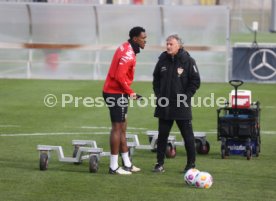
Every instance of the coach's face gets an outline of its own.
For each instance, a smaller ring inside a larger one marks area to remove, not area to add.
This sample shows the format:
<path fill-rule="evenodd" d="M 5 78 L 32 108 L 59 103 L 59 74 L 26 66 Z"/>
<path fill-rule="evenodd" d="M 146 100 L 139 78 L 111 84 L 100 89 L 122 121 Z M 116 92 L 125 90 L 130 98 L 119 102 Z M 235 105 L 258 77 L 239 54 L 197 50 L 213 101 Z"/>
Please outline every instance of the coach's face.
<path fill-rule="evenodd" d="M 146 40 L 147 36 L 145 32 L 141 32 L 139 36 L 138 37 L 134 37 L 133 40 L 134 42 L 138 44 L 141 49 L 144 49 L 146 42 Z"/>
<path fill-rule="evenodd" d="M 166 46 L 167 48 L 167 53 L 173 56 L 177 54 L 180 48 L 180 46 L 178 42 L 175 38 L 170 38 L 172 39 L 168 39 L 167 42 Z"/>

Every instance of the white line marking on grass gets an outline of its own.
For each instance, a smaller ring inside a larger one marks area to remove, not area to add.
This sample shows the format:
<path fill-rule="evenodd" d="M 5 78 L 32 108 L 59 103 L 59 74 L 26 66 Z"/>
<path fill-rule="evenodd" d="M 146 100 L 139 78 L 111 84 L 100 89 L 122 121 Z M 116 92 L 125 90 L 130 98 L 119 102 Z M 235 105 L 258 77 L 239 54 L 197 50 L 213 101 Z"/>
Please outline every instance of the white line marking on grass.
<path fill-rule="evenodd" d="M 263 132 L 263 134 L 270 135 L 275 135 L 276 133 L 276 131 L 261 131 L 261 135 Z"/>
<path fill-rule="evenodd" d="M 263 106 L 263 108 L 270 109 L 276 109 L 276 106 Z M 262 107 L 261 106 L 261 108 L 262 108 Z"/>
<path fill-rule="evenodd" d="M 204 133 L 208 134 L 217 134 L 217 132 L 215 131 L 211 131 L 207 132 Z"/>
<path fill-rule="evenodd" d="M 91 133 L 75 132 L 70 133 L 68 132 L 58 132 L 56 133 L 24 133 L 8 134 L 0 134 L 1 137 L 10 137 L 31 136 L 40 136 L 57 135 L 106 135 L 111 133 L 109 132 L 95 132 Z"/>
<path fill-rule="evenodd" d="M 79 128 L 86 129 L 111 129 L 111 127 L 104 127 L 90 126 L 82 126 Z"/>
<path fill-rule="evenodd" d="M 91 126 L 81 126 L 82 129 L 111 129 L 111 127 L 105 127 Z M 127 129 L 132 130 L 145 130 L 148 128 L 141 128 L 131 127 L 127 127 Z"/>
<path fill-rule="evenodd" d="M 134 130 L 147 130 L 147 128 L 141 128 L 131 127 L 127 127 L 127 129 Z"/>
<path fill-rule="evenodd" d="M 0 125 L 0 127 L 4 128 L 5 127 L 20 127 L 20 125 Z"/>

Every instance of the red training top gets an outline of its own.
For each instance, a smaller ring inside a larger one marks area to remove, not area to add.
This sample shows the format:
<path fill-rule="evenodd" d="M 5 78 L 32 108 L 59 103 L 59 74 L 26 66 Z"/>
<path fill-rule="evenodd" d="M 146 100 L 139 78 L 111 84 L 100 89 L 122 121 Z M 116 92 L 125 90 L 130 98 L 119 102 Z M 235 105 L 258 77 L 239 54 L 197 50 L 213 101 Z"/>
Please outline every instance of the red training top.
<path fill-rule="evenodd" d="M 112 62 L 109 69 L 103 89 L 103 92 L 107 93 L 116 94 L 126 94 L 130 95 L 131 94 L 135 92 L 130 88 L 130 86 L 133 82 L 135 69 L 136 61 L 136 56 L 132 47 L 130 43 L 129 42 L 125 42 L 117 49 L 113 57 Z"/>

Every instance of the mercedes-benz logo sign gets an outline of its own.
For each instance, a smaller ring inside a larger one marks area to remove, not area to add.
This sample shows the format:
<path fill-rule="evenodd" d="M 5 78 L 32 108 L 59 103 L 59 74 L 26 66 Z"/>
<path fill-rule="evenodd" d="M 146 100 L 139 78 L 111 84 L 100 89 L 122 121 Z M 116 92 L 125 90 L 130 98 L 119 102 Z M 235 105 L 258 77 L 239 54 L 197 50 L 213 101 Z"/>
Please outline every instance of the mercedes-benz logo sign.
<path fill-rule="evenodd" d="M 249 60 L 249 66 L 250 71 L 254 77 L 259 78 L 257 79 L 265 80 L 273 78 L 276 74 L 276 53 L 273 51 L 269 49 L 260 49 L 252 54 Z"/>

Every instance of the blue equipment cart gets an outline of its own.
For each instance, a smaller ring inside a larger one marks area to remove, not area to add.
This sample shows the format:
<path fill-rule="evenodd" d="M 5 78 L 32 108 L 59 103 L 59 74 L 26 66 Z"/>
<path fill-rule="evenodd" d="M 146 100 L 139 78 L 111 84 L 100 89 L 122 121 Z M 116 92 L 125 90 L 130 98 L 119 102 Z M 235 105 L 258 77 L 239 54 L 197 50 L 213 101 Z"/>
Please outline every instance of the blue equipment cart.
<path fill-rule="evenodd" d="M 246 107 L 238 107 L 238 87 L 242 85 L 244 81 L 238 80 L 232 80 L 228 82 L 235 88 L 235 94 L 234 103 L 230 107 L 228 102 L 225 107 L 217 109 L 217 140 L 221 142 L 221 156 L 224 160 L 227 156 L 234 155 L 241 155 L 246 156 L 247 160 L 249 160 L 254 156 L 258 157 L 260 152 L 261 143 L 260 130 L 260 103 L 258 102 L 250 103 L 250 105 Z"/>

